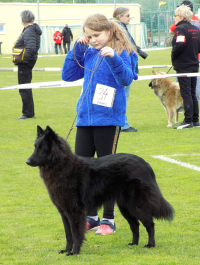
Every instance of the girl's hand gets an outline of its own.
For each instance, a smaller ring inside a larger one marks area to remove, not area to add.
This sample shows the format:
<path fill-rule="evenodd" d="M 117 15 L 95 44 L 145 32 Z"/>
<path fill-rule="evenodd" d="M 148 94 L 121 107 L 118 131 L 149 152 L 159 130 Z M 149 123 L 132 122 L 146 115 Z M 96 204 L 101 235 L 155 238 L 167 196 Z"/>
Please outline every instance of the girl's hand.
<path fill-rule="evenodd" d="M 104 47 L 100 50 L 100 54 L 103 56 L 113 57 L 114 55 L 114 50 L 111 48 L 106 46 Z"/>
<path fill-rule="evenodd" d="M 79 38 L 77 42 L 82 44 L 87 45 L 89 44 L 89 39 L 87 37 L 83 36 Z"/>

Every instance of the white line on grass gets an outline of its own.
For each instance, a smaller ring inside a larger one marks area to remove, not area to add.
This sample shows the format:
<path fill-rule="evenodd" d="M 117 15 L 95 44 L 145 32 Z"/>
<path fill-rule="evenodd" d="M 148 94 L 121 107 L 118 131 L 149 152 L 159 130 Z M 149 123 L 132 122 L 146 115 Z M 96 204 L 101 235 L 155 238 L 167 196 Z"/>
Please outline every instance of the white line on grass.
<path fill-rule="evenodd" d="M 172 156 L 188 156 L 188 154 L 171 154 L 173 155 L 169 155 Z M 189 154 L 192 156 L 200 156 L 200 153 L 195 153 L 193 154 Z"/>
<path fill-rule="evenodd" d="M 161 155 L 159 156 L 152 156 L 153 158 L 157 158 L 167 162 L 179 165 L 183 167 L 185 167 L 193 170 L 200 171 L 200 167 L 198 167 L 194 165 L 192 165 L 188 163 L 178 161 Z"/>

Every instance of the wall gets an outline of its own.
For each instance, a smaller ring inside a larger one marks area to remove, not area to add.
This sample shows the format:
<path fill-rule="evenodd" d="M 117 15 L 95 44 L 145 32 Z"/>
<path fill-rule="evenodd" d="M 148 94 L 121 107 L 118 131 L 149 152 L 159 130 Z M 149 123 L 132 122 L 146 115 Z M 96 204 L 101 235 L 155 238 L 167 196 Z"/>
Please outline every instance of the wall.
<path fill-rule="evenodd" d="M 89 15 L 96 13 L 101 13 L 110 18 L 111 18 L 114 10 L 114 4 L 49 4 L 39 4 L 39 18 L 41 26 L 58 26 L 66 24 L 71 25 L 82 24 L 83 20 Z M 27 3 L 0 3 L 0 24 L 5 24 L 5 33 L 0 34 L 0 42 L 3 42 L 1 47 L 1 51 L 3 54 L 12 52 L 12 48 L 14 43 L 22 31 L 23 27 L 21 23 L 20 12 L 27 9 L 32 11 L 35 14 L 36 20 L 35 22 L 38 23 L 38 13 L 37 4 Z M 141 8 L 139 4 L 117 4 L 116 7 L 121 6 L 127 6 L 130 10 L 131 17 L 134 17 L 131 23 L 135 23 L 134 27 L 131 27 L 131 35 L 135 38 L 137 43 L 140 43 L 140 8 Z"/>

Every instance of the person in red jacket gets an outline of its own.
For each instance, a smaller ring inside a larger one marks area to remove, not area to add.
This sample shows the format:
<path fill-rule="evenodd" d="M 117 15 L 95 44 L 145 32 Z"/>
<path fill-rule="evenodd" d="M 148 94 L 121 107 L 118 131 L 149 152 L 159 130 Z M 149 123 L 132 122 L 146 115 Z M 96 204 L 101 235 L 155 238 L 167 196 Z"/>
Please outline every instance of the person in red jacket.
<path fill-rule="evenodd" d="M 53 36 L 53 39 L 55 43 L 55 53 L 58 54 L 58 47 L 59 45 L 59 49 L 61 53 L 63 53 L 62 51 L 61 44 L 63 37 L 61 37 L 61 32 L 60 32 L 58 27 L 57 29 L 56 27 L 55 32 Z"/>

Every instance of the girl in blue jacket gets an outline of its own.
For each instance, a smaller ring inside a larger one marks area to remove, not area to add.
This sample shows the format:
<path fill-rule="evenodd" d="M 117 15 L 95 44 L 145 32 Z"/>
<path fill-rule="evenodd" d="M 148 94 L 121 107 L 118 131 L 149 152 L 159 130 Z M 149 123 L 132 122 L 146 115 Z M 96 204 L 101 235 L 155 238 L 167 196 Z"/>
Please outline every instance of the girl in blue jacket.
<path fill-rule="evenodd" d="M 120 128 L 125 125 L 126 99 L 124 87 L 130 85 L 133 80 L 138 78 L 135 72 L 135 68 L 138 58 L 136 53 L 136 49 L 121 28 L 116 22 L 108 20 L 103 14 L 95 14 L 88 17 L 85 21 L 83 25 L 84 36 L 78 39 L 74 46 L 74 49 L 69 52 L 65 59 L 62 72 L 62 79 L 65 81 L 75 81 L 84 77 L 82 92 L 77 104 L 77 120 L 76 124 L 77 128 L 75 147 L 75 154 L 79 156 L 88 157 L 94 157 L 95 153 L 99 157 L 115 153 L 119 136 Z M 115 232 L 116 228 L 114 221 L 114 203 L 106 203 L 104 206 L 103 218 L 101 222 L 97 214 L 97 208 L 88 213 L 86 230 L 94 230 L 98 229 L 95 234 L 98 235 L 103 235 Z"/>

